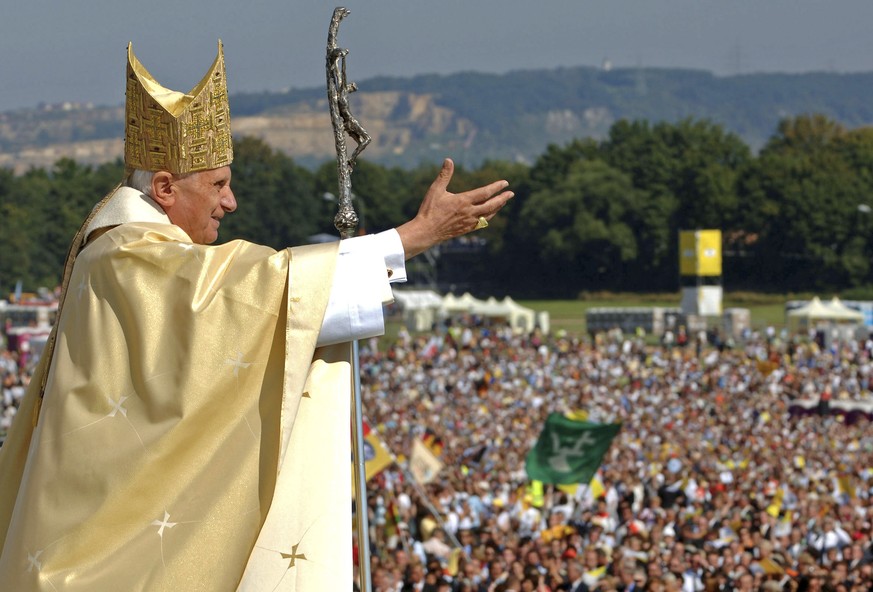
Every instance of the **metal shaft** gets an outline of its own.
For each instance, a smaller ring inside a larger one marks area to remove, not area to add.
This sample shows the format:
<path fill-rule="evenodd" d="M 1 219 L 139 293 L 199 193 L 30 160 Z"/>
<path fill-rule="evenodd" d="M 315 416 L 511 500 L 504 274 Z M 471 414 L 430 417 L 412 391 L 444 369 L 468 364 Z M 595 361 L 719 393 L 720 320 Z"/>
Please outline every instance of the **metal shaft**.
<path fill-rule="evenodd" d="M 369 143 L 370 137 L 349 110 L 348 94 L 356 90 L 356 86 L 346 79 L 346 58 L 348 50 L 337 47 L 337 36 L 340 22 L 351 12 L 345 8 L 337 7 L 334 11 L 329 28 L 326 57 L 327 91 L 337 156 L 338 190 L 338 212 L 333 222 L 343 239 L 354 237 L 358 224 L 358 217 L 352 204 L 351 174 L 356 157 Z M 362 592 L 371 591 L 368 513 L 366 497 L 366 479 L 363 431 L 363 425 L 358 342 L 354 340 L 351 345 L 351 369 L 353 380 L 353 406 L 354 420 L 352 424 L 356 521 L 360 586 Z M 357 146 L 351 158 L 347 156 L 346 133 L 357 141 Z"/>

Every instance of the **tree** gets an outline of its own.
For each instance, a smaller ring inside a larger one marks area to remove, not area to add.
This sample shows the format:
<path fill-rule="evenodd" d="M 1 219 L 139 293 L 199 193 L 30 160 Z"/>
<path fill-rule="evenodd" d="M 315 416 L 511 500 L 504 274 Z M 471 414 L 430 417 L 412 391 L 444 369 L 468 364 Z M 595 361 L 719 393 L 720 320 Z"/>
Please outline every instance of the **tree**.
<path fill-rule="evenodd" d="M 607 162 L 631 176 L 634 186 L 649 194 L 641 205 L 639 223 L 636 227 L 643 255 L 637 263 L 633 277 L 644 278 L 650 288 L 673 289 L 678 275 L 678 234 L 680 230 L 713 228 L 728 233 L 743 225 L 738 188 L 739 175 L 752 160 L 749 149 L 736 134 L 727 133 L 719 126 L 710 122 L 687 119 L 675 124 L 663 122 L 652 126 L 646 121 L 619 121 L 611 128 L 609 137 L 601 146 L 601 153 Z"/>
<path fill-rule="evenodd" d="M 17 281 L 31 281 L 31 254 L 33 249 L 28 220 L 28 204 L 20 202 L 17 180 L 10 169 L 0 169 L 0 298 L 5 298 Z"/>
<path fill-rule="evenodd" d="M 869 263 L 866 256 L 867 239 L 861 227 L 866 221 L 862 206 L 870 194 L 869 173 L 858 169 L 856 156 L 870 150 L 859 137 L 849 138 L 841 126 L 821 116 L 801 116 L 783 120 L 776 135 L 768 143 L 742 183 L 753 204 L 750 228 L 759 235 L 752 251 L 757 255 L 761 281 L 767 281 L 772 289 L 810 290 L 839 286 L 857 286 L 869 282 Z"/>
<path fill-rule="evenodd" d="M 579 160 L 571 165 L 567 175 L 557 181 L 552 188 L 539 190 L 533 193 L 521 212 L 522 217 L 527 223 L 525 240 L 538 255 L 540 265 L 549 270 L 549 285 L 565 293 L 587 288 L 621 288 L 625 280 L 624 273 L 627 264 L 639 257 L 638 245 L 634 230 L 638 209 L 644 196 L 640 190 L 635 189 L 628 176 L 600 160 Z"/>
<path fill-rule="evenodd" d="M 232 166 L 232 187 L 238 203 L 237 211 L 224 219 L 220 240 L 225 241 L 236 238 L 241 238 L 270 246 L 277 249 L 306 243 L 309 236 L 316 233 L 320 199 L 316 194 L 312 174 L 305 169 L 296 165 L 290 158 L 275 150 L 259 139 L 247 137 L 234 142 L 234 162 Z"/>
<path fill-rule="evenodd" d="M 556 179 L 565 177 L 573 165 L 580 160 L 600 158 L 599 147 L 593 139 L 577 139 L 564 146 L 560 146 L 553 144 L 549 145 L 546 150 L 537 160 L 530 172 L 530 183 L 531 191 L 538 191 L 552 186 Z"/>

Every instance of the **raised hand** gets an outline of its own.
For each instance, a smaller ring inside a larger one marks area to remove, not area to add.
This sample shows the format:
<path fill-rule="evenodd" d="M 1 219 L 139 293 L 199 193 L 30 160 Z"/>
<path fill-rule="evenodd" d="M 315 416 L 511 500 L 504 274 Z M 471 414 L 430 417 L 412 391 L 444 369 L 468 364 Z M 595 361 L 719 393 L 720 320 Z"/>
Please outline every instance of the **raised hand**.
<path fill-rule="evenodd" d="M 446 191 L 454 172 L 454 164 L 451 159 L 446 159 L 438 175 L 426 193 L 415 218 L 397 228 L 408 259 L 442 242 L 468 233 L 484 226 L 480 221 L 480 217 L 486 221 L 493 218 L 515 193 L 506 190 L 509 184 L 506 180 L 501 180 L 457 194 Z"/>

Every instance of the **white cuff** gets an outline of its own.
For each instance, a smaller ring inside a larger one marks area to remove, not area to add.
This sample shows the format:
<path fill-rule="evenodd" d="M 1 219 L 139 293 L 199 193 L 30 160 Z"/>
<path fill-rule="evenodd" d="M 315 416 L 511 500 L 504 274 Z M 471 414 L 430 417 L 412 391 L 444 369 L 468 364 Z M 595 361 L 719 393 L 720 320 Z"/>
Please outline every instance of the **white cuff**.
<path fill-rule="evenodd" d="M 406 281 L 405 256 L 399 236 L 394 229 L 378 234 L 352 238 L 341 241 L 330 297 L 318 341 L 319 346 L 378 336 L 384 333 L 383 304 L 393 302 L 393 297 L 389 282 Z"/>
<path fill-rule="evenodd" d="M 349 242 L 368 238 L 372 240 L 373 244 L 372 248 L 383 256 L 388 278 L 390 283 L 401 282 L 407 281 L 405 262 L 405 253 L 399 235 L 395 229 L 391 229 L 374 235 L 353 238 L 343 242 Z"/>

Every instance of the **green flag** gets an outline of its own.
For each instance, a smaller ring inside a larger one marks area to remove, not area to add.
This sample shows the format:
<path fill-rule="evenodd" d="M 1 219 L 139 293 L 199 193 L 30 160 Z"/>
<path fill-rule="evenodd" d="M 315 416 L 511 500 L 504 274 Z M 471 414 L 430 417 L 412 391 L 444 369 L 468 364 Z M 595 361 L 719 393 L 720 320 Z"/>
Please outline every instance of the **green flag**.
<path fill-rule="evenodd" d="M 526 456 L 526 471 L 530 479 L 553 484 L 588 483 L 601 464 L 603 457 L 622 424 L 598 424 L 585 421 L 572 420 L 558 413 L 552 413 L 547 419 L 536 444 Z"/>

